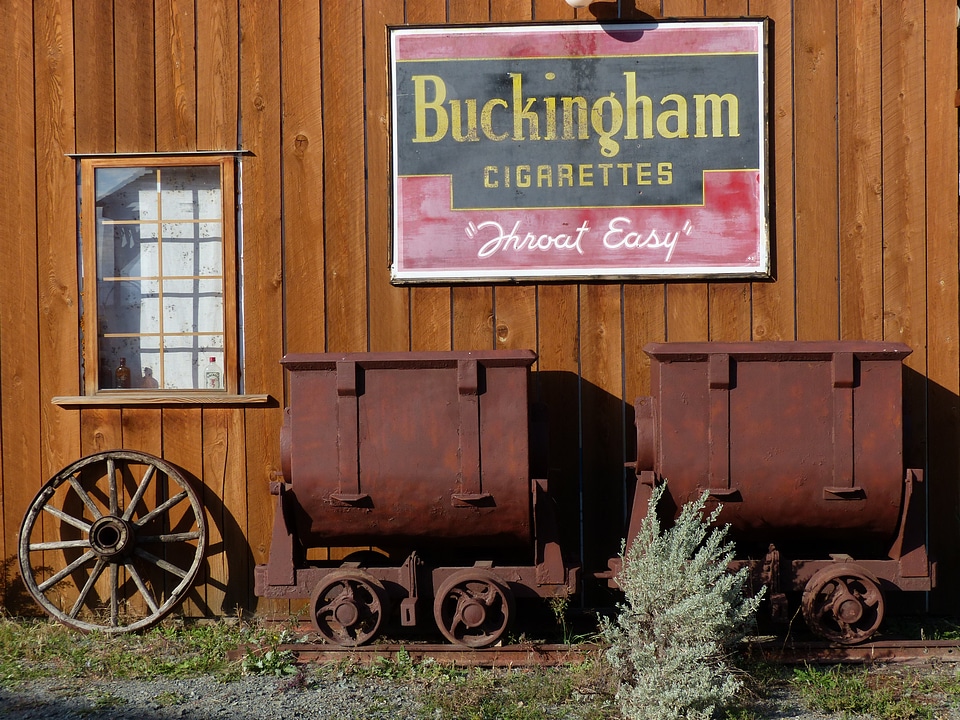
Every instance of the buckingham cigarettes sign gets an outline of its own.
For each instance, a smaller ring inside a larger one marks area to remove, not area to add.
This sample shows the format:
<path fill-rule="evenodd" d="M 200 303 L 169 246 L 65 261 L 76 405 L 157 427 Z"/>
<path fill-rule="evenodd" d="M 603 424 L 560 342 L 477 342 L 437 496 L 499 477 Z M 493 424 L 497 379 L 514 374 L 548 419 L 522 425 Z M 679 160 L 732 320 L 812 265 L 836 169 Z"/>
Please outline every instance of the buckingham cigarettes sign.
<path fill-rule="evenodd" d="M 594 278 L 761 277 L 769 275 L 765 148 L 766 128 L 764 95 L 765 25 L 760 20 L 600 26 L 583 24 L 481 27 L 397 28 L 391 30 L 393 181 L 393 278 L 395 282 L 473 282 Z"/>

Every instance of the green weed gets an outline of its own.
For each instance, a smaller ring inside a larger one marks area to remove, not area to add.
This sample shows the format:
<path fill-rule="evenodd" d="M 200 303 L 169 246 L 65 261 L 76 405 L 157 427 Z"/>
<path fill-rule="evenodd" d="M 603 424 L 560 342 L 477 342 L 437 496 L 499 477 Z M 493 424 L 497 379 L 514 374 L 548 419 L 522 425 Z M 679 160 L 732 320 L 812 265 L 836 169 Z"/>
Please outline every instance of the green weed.
<path fill-rule="evenodd" d="M 255 635 L 250 628 L 235 624 L 216 622 L 169 622 L 142 634 L 79 633 L 60 624 L 44 620 L 17 620 L 0 616 L 0 685 L 7 685 L 43 677 L 138 679 L 195 677 L 203 674 L 228 675 L 233 664 L 226 655 L 251 640 Z"/>
<path fill-rule="evenodd" d="M 454 676 L 446 676 L 445 681 L 421 682 L 422 718 L 441 717 L 452 720 L 538 720 L 555 717 L 575 718 L 590 720 L 620 717 L 614 707 L 614 688 L 605 666 L 596 660 L 585 663 L 554 668 L 486 669 L 474 668 Z M 455 692 L 451 692 L 450 683 L 455 683 Z"/>
<path fill-rule="evenodd" d="M 895 674 L 875 673 L 863 668 L 852 669 L 835 666 L 824 668 L 812 666 L 795 669 L 792 684 L 810 707 L 826 712 L 847 715 L 866 715 L 883 720 L 920 720 L 934 717 L 933 708 L 922 693 L 903 684 L 903 678 Z"/>
<path fill-rule="evenodd" d="M 250 651 L 243 660 L 243 667 L 246 672 L 252 674 L 271 674 L 279 677 L 295 675 L 298 673 L 295 654 L 289 650 L 269 649 L 265 651 Z"/>

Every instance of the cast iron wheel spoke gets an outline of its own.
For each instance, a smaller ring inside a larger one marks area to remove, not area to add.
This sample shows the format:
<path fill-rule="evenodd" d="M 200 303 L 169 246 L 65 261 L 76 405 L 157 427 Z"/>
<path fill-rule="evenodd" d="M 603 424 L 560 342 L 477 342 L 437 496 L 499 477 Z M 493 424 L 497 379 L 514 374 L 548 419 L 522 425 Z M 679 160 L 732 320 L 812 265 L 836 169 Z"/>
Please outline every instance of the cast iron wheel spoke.
<path fill-rule="evenodd" d="M 60 622 L 77 629 L 116 633 L 139 630 L 156 623 L 184 598 L 200 570 L 207 544 L 206 522 L 200 499 L 182 472 L 160 458 L 133 451 L 115 450 L 84 457 L 61 471 L 43 486 L 29 507 L 20 529 L 20 567 L 25 587 L 46 612 Z M 144 550 L 145 543 L 151 545 L 155 552 Z"/>
<path fill-rule="evenodd" d="M 850 645 L 864 642 L 874 634 L 882 622 L 885 609 L 883 594 L 878 581 L 862 567 L 848 562 L 825 566 L 811 577 L 804 589 L 801 606 L 804 618 L 811 630 L 820 636 L 838 643 Z"/>
<path fill-rule="evenodd" d="M 441 632 L 450 642 L 476 648 L 486 647 L 495 644 L 505 633 L 513 615 L 513 594 L 505 583 L 491 571 L 479 568 L 461 570 L 448 577 L 435 592 L 434 615 L 436 623 Z"/>
<path fill-rule="evenodd" d="M 322 607 L 316 609 L 316 615 L 327 615 L 333 613 L 339 605 L 343 604 L 344 601 L 348 601 L 352 599 L 352 593 L 345 587 L 341 587 L 341 592 L 328 600 L 330 601 Z"/>
<path fill-rule="evenodd" d="M 868 587 L 866 593 L 858 594 L 863 604 L 872 608 L 877 606 L 882 600 L 879 590 L 876 590 Z"/>
<path fill-rule="evenodd" d="M 376 636 L 389 612 L 389 598 L 381 582 L 363 570 L 339 570 L 331 573 L 318 583 L 312 595 L 311 606 L 312 623 L 317 631 L 328 643 L 344 646 L 358 646 L 370 641 Z"/>

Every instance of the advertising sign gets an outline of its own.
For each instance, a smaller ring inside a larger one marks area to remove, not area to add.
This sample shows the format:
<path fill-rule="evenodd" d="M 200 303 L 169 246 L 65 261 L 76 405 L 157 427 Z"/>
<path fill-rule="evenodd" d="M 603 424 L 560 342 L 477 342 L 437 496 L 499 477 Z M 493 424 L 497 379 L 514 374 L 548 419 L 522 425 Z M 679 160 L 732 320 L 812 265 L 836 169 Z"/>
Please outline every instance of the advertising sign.
<path fill-rule="evenodd" d="M 607 25 L 579 24 L 481 27 L 397 28 L 390 29 L 393 214 L 392 277 L 395 283 L 692 277 L 762 277 L 770 275 L 766 172 L 765 23 L 750 20 Z"/>

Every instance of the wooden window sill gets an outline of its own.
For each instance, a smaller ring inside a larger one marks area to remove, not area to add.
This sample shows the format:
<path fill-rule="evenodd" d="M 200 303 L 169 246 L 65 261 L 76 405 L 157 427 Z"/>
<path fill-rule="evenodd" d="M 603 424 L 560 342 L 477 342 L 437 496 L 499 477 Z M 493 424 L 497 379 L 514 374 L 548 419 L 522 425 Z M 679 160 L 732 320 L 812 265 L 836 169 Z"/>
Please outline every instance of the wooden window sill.
<path fill-rule="evenodd" d="M 77 408 L 101 406 L 167 406 L 200 405 L 235 406 L 270 405 L 274 404 L 273 398 L 268 394 L 248 394 L 240 395 L 212 392 L 179 392 L 175 391 L 165 392 L 117 391 L 85 396 L 58 396 L 52 398 L 51 403 L 66 408 Z"/>

